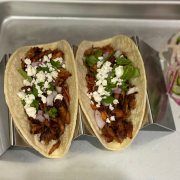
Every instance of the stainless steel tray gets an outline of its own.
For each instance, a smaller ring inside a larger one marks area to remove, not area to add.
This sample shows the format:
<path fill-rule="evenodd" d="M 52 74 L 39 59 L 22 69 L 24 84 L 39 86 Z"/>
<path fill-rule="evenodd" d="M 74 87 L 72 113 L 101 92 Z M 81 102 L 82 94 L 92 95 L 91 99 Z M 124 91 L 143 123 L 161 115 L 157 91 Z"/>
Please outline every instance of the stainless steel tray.
<path fill-rule="evenodd" d="M 20 46 L 51 42 L 61 39 L 67 39 L 73 45 L 78 45 L 80 41 L 85 39 L 90 40 L 98 40 L 122 33 L 133 37 L 141 52 L 144 60 L 148 81 L 147 112 L 147 116 L 144 129 L 149 130 L 175 130 L 174 122 L 169 104 L 168 98 L 165 92 L 165 85 L 158 55 L 158 51 L 164 46 L 171 35 L 180 29 L 180 15 L 179 11 L 180 7 L 180 2 L 134 2 L 105 2 L 96 3 L 90 2 L 71 2 L 66 3 L 44 2 L 12 2 L 0 3 L 0 59 L 4 60 L 0 64 L 0 128 L 0 155 L 10 146 L 27 146 L 17 133 L 14 128 L 4 100 L 3 89 L 3 78 L 5 63 L 11 53 Z M 81 134 L 89 134 L 89 128 L 82 123 L 83 115 L 79 110 L 78 119 L 78 125 L 76 130 L 75 137 Z M 139 40 L 140 37 L 143 41 Z"/>

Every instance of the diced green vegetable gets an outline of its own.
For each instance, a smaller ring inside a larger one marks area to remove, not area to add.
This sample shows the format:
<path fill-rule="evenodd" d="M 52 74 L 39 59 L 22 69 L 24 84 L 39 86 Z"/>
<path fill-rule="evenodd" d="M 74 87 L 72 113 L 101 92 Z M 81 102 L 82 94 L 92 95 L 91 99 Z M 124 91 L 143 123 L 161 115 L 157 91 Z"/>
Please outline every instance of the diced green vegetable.
<path fill-rule="evenodd" d="M 34 99 L 32 103 L 31 102 L 31 107 L 35 107 L 37 111 L 39 107 L 39 101 L 35 99 Z"/>
<path fill-rule="evenodd" d="M 57 116 L 57 112 L 58 112 L 56 108 L 54 107 L 52 108 L 48 111 L 49 116 L 53 118 L 55 118 Z"/>
<path fill-rule="evenodd" d="M 93 55 L 91 55 L 85 58 L 87 59 L 85 61 L 87 65 L 91 67 L 91 66 L 95 65 L 98 61 L 98 59 Z"/>
<path fill-rule="evenodd" d="M 27 74 L 23 69 L 18 69 L 18 71 L 24 79 L 27 79 L 30 83 L 32 80 L 33 79 L 29 76 Z"/>
<path fill-rule="evenodd" d="M 109 96 L 104 99 L 102 99 L 102 102 L 108 104 L 114 103 L 113 102 L 113 101 L 115 98 L 111 96 Z"/>
<path fill-rule="evenodd" d="M 131 64 L 132 62 L 128 59 L 124 57 L 120 57 L 116 59 L 116 62 L 117 64 L 122 66 Z"/>
<path fill-rule="evenodd" d="M 179 44 L 180 42 L 180 36 L 179 36 L 176 41 L 176 44 Z"/>
<path fill-rule="evenodd" d="M 34 85 L 32 88 L 32 93 L 36 98 L 38 95 L 38 91 L 35 87 Z"/>
<path fill-rule="evenodd" d="M 103 55 L 103 54 L 102 50 L 99 49 L 95 51 L 94 54 L 96 58 L 97 58 Z"/>
<path fill-rule="evenodd" d="M 59 61 L 55 61 L 51 60 L 50 62 L 53 67 L 57 69 L 61 67 L 61 65 Z"/>

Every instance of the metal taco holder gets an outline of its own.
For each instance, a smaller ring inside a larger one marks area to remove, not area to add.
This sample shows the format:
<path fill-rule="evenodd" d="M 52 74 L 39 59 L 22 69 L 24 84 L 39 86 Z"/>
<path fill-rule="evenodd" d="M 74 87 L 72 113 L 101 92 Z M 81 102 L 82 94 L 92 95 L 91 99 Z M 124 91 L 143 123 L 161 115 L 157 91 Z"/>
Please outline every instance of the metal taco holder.
<path fill-rule="evenodd" d="M 175 131 L 175 126 L 168 98 L 165 91 L 165 84 L 161 67 L 166 67 L 166 62 L 158 58 L 158 52 L 167 41 L 171 34 L 179 31 L 180 23 L 180 16 L 179 11 L 180 1 L 95 1 L 73 1 L 69 0 L 68 2 L 27 2 L 23 1 L 19 2 L 14 1 L 4 2 L 0 2 L 0 40 L 1 44 L 0 53 L 0 156 L 10 147 L 19 147 L 18 150 L 28 146 L 19 135 L 13 125 L 12 120 L 4 99 L 3 82 L 4 77 L 5 63 L 9 57 L 8 53 L 12 53 L 16 49 L 21 46 L 51 42 L 65 38 L 72 44 L 77 44 L 84 39 L 93 40 L 104 39 L 119 34 L 126 34 L 130 36 L 136 35 L 142 38 L 145 42 L 136 37 L 132 37 L 138 46 L 144 61 L 146 70 L 148 87 L 147 92 L 147 97 L 146 114 L 142 126 L 142 130 L 155 131 Z M 91 135 L 90 130 L 82 121 L 84 118 L 83 113 L 79 110 L 77 121 L 77 125 L 74 138 L 81 135 Z M 154 49 L 150 48 L 149 43 Z"/>
<path fill-rule="evenodd" d="M 159 57 L 158 52 L 153 49 L 147 44 L 136 36 L 132 37 L 132 38 L 138 47 L 141 53 L 144 63 L 146 72 L 147 82 L 147 96 L 146 109 L 142 126 L 141 130 L 154 131 L 175 131 L 175 126 L 170 106 L 167 94 L 166 93 L 165 81 L 163 75 L 163 71 L 162 71 Z M 10 147 L 19 147 L 21 148 L 26 147 L 30 147 L 24 140 L 14 126 L 12 119 L 4 99 L 3 82 L 5 66 L 8 59 L 11 55 L 5 55 L 2 60 L 0 64 L 0 98 L 1 96 L 0 113 L 0 156 Z M 84 135 L 95 136 L 92 130 L 89 126 L 85 119 L 86 119 L 85 115 L 81 110 L 80 106 L 79 106 L 77 118 L 77 122 L 75 131 L 74 135 L 74 139 L 80 136 Z"/>

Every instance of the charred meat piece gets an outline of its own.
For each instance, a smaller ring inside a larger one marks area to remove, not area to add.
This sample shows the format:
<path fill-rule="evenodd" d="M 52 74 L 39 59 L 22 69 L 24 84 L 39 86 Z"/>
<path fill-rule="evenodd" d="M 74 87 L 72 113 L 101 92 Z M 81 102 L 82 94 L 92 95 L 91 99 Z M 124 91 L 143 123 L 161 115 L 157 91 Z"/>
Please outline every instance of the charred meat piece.
<path fill-rule="evenodd" d="M 67 78 L 71 76 L 71 73 L 66 70 L 62 68 L 61 70 L 60 68 L 60 73 L 58 75 L 57 79 L 55 81 L 55 85 L 60 87 L 67 79 Z"/>
<path fill-rule="evenodd" d="M 61 141 L 59 139 L 51 148 L 48 154 L 50 155 L 51 154 L 58 148 L 59 148 Z"/>

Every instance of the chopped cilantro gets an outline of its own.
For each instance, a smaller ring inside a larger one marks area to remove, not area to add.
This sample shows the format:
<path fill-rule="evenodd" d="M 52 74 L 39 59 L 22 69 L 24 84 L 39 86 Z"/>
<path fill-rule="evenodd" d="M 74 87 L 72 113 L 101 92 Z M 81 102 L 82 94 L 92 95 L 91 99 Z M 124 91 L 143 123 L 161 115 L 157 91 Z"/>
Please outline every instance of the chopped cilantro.
<path fill-rule="evenodd" d="M 35 107 L 37 111 L 39 106 L 39 101 L 35 99 L 34 99 L 32 103 L 31 102 L 31 107 Z"/>
<path fill-rule="evenodd" d="M 140 74 L 139 69 L 134 67 L 135 66 L 130 65 L 126 65 L 125 67 L 124 65 L 124 72 L 122 76 L 120 77 L 125 80 L 130 80 L 132 78 L 138 77 Z"/>
<path fill-rule="evenodd" d="M 91 56 L 86 57 L 85 62 L 87 65 L 91 67 L 91 66 L 95 65 L 98 61 L 98 59 L 93 55 L 89 55 Z"/>
<path fill-rule="evenodd" d="M 51 83 L 49 83 L 49 85 L 48 90 L 53 91 L 55 88 L 53 84 Z"/>
<path fill-rule="evenodd" d="M 50 62 L 53 67 L 57 69 L 61 67 L 61 65 L 59 61 L 55 61 L 51 60 Z"/>
<path fill-rule="evenodd" d="M 124 57 L 119 57 L 116 59 L 116 63 L 119 65 L 123 65 L 122 66 L 131 64 L 132 62 L 128 59 Z"/>
<path fill-rule="evenodd" d="M 103 54 L 102 50 L 98 49 L 96 50 L 95 50 L 94 54 L 96 58 L 97 58 L 103 55 Z"/>
<path fill-rule="evenodd" d="M 34 85 L 32 88 L 32 93 L 36 98 L 38 95 L 38 91 Z"/>
<path fill-rule="evenodd" d="M 53 118 L 55 118 L 57 116 L 57 112 L 58 112 L 56 108 L 54 107 L 50 108 L 50 110 L 48 112 L 49 116 Z"/>
<path fill-rule="evenodd" d="M 115 98 L 111 96 L 109 96 L 104 99 L 102 99 L 102 102 L 108 104 L 114 103 L 113 102 L 113 101 Z"/>
<path fill-rule="evenodd" d="M 128 85 L 126 81 L 122 81 L 121 89 L 124 91 L 127 91 L 128 89 Z"/>
<path fill-rule="evenodd" d="M 43 67 L 39 66 L 37 69 L 37 72 L 41 71 L 46 72 L 50 73 L 48 72 L 50 72 L 48 67 Z"/>

